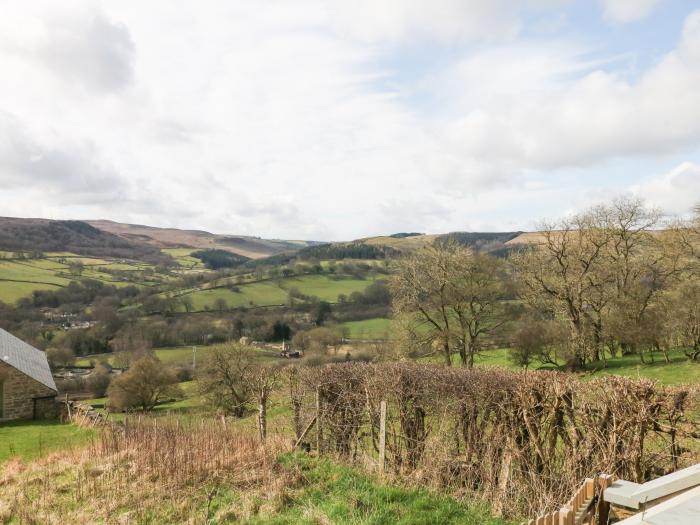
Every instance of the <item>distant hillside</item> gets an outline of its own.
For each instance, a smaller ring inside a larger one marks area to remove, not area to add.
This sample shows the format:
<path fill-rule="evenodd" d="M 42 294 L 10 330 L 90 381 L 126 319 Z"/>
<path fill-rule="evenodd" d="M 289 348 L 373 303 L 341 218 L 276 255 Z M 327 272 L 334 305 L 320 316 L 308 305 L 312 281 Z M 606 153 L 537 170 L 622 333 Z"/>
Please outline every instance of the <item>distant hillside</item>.
<path fill-rule="evenodd" d="M 513 238 L 506 243 L 509 246 L 527 245 L 540 243 L 544 238 L 540 232 L 522 232 L 517 236 Z"/>
<path fill-rule="evenodd" d="M 453 241 L 471 248 L 476 252 L 481 253 L 488 253 L 498 256 L 504 256 L 511 248 L 510 241 L 521 236 L 523 232 L 453 232 L 438 237 L 437 242 Z"/>
<path fill-rule="evenodd" d="M 396 250 L 403 251 L 409 251 L 421 248 L 430 244 L 441 235 L 432 235 L 420 234 L 418 235 L 405 236 L 397 237 L 392 235 L 371 237 L 357 240 L 356 243 L 360 243 L 377 246 L 387 246 Z"/>
<path fill-rule="evenodd" d="M 523 232 L 453 232 L 444 234 L 398 234 L 361 239 L 355 242 L 361 244 L 377 247 L 386 247 L 399 252 L 410 251 L 424 247 L 436 242 L 454 241 L 471 248 L 478 252 L 491 253 L 498 255 L 505 253 L 513 240 L 522 236 Z"/>
<path fill-rule="evenodd" d="M 399 251 L 391 247 L 384 245 L 374 245 L 361 242 L 351 242 L 347 243 L 331 243 L 308 247 L 304 248 L 297 253 L 298 257 L 303 260 L 315 259 L 322 260 L 365 259 L 383 259 L 393 257 L 399 255 Z"/>
<path fill-rule="evenodd" d="M 131 240 L 137 240 L 161 248 L 172 248 L 185 247 L 201 249 L 217 249 L 226 251 L 252 259 L 257 259 L 274 255 L 294 252 L 309 245 L 318 244 L 311 241 L 298 241 L 270 240 L 247 236 L 219 235 L 199 230 L 184 230 L 172 228 L 161 228 L 142 225 L 128 224 L 105 220 L 86 221 L 100 230 Z"/>
<path fill-rule="evenodd" d="M 120 258 L 144 261 L 155 264 L 167 264 L 172 262 L 171 258 L 152 245 L 133 239 L 127 239 L 96 228 L 84 221 L 13 218 L 0 217 L 0 250 L 14 252 L 18 251 L 35 252 L 68 252 L 87 256 Z"/>

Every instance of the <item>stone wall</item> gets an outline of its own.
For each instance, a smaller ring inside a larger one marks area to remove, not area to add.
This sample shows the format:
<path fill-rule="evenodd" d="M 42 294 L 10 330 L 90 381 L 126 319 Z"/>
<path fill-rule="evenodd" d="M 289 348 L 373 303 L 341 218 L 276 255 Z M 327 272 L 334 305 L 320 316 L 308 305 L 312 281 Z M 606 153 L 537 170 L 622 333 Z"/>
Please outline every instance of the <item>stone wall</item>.
<path fill-rule="evenodd" d="M 40 398 L 55 397 L 56 392 L 5 363 L 0 360 L 0 380 L 3 390 L 3 409 L 0 413 L 0 421 L 9 420 L 55 417 L 55 399 L 35 399 Z"/>

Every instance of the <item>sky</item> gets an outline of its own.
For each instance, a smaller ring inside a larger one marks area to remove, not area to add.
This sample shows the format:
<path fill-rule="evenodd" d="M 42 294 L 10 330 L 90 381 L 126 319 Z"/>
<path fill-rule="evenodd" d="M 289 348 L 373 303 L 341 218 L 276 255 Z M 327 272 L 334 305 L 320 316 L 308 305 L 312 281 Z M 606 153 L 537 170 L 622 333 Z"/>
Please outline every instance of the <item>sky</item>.
<path fill-rule="evenodd" d="M 685 215 L 700 199 L 700 1 L 662 0 L 188 0 L 0 1 L 0 215 L 60 219 L 97 219 L 285 239 L 342 240 L 399 232 L 496 231 L 533 230 L 542 219 L 553 219 L 623 195 L 638 197 L 670 215 Z"/>

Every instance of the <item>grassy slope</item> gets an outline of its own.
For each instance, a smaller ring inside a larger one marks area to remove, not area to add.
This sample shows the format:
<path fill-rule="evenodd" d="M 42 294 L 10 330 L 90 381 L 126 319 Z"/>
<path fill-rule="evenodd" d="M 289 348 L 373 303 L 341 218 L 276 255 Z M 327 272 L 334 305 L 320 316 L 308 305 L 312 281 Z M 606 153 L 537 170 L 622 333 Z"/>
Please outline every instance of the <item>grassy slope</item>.
<path fill-rule="evenodd" d="M 153 266 L 143 263 L 124 263 L 95 258 L 77 256 L 73 254 L 57 253 L 50 253 L 43 259 L 29 259 L 18 261 L 0 260 L 0 302 L 13 303 L 23 297 L 28 297 L 36 290 L 55 290 L 62 286 L 67 286 L 72 280 L 81 279 L 95 279 L 119 287 L 136 284 L 119 280 L 108 273 L 101 271 L 101 268 L 134 272 L 148 268 Z M 69 276 L 69 266 L 70 262 L 81 262 L 84 266 L 81 276 L 77 278 Z"/>
<path fill-rule="evenodd" d="M 385 339 L 390 329 L 391 320 L 386 318 L 372 318 L 359 321 L 352 321 L 338 324 L 340 328 L 347 328 L 349 331 L 349 337 L 352 339 Z"/>
<path fill-rule="evenodd" d="M 56 456 L 53 461 L 32 464 L 24 471 L 15 469 L 8 475 L 4 490 L 0 492 L 0 521 L 7 523 L 23 522 L 29 515 L 52 522 L 68 518 L 70 522 L 131 523 L 189 523 L 269 525 L 316 524 L 414 524 L 511 525 L 507 521 L 491 517 L 487 509 L 475 506 L 423 489 L 393 486 L 376 477 L 327 459 L 319 459 L 301 454 L 284 453 L 275 461 L 263 484 L 256 483 L 256 473 L 251 471 L 251 482 L 232 485 L 225 481 L 219 484 L 211 481 L 180 487 L 165 486 L 147 479 L 147 468 L 139 468 L 141 463 L 131 466 L 127 476 L 135 482 L 130 486 L 115 469 L 121 466 L 119 458 L 111 457 L 99 458 L 76 455 Z M 47 477 L 52 481 L 47 484 L 35 482 Z M 106 471 L 114 472 L 114 478 L 102 475 Z M 84 475 L 89 472 L 93 479 Z"/>
<path fill-rule="evenodd" d="M 192 298 L 194 310 L 201 310 L 207 307 L 213 309 L 217 298 L 225 299 L 228 308 L 255 306 L 265 306 L 286 304 L 288 300 L 288 293 L 290 289 L 297 288 L 301 293 L 317 297 L 322 300 L 336 302 L 340 294 L 348 295 L 356 291 L 362 291 L 374 281 L 370 279 L 340 278 L 334 279 L 326 275 L 307 275 L 298 277 L 282 278 L 278 280 L 269 280 L 240 285 L 237 292 L 224 288 L 196 291 L 188 295 Z"/>
<path fill-rule="evenodd" d="M 72 425 L 49 421 L 30 421 L 24 422 L 0 423 L 0 464 L 12 457 L 19 457 L 23 459 L 32 459 L 41 456 L 50 450 L 63 449 L 82 445 L 89 439 L 93 432 L 92 430 L 83 429 Z"/>
<path fill-rule="evenodd" d="M 288 504 L 267 516 L 264 512 L 246 522 L 252 525 L 282 525 L 327 523 L 342 524 L 427 524 L 506 525 L 505 521 L 490 517 L 485 509 L 470 507 L 450 497 L 419 489 L 391 486 L 365 474 L 361 474 L 349 467 L 335 463 L 327 459 L 319 459 L 301 455 L 286 455 L 281 458 L 282 467 L 299 472 L 305 481 L 300 488 L 290 492 Z"/>
<path fill-rule="evenodd" d="M 20 299 L 31 295 L 34 290 L 58 290 L 60 286 L 54 285 L 48 285 L 25 282 L 12 282 L 0 281 L 0 301 L 10 304 L 14 303 Z"/>

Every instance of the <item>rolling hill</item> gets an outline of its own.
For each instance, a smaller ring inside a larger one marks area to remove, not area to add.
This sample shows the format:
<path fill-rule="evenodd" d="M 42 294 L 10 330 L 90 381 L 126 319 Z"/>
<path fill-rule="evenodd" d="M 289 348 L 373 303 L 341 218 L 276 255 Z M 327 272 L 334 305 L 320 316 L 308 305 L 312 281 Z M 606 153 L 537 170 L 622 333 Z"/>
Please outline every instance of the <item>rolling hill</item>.
<path fill-rule="evenodd" d="M 360 239 L 353 242 L 366 245 L 387 247 L 400 252 L 410 251 L 422 248 L 436 242 L 453 241 L 471 248 L 477 252 L 492 253 L 496 255 L 503 252 L 516 239 L 524 235 L 530 235 L 522 232 L 452 232 L 444 234 L 398 234 Z"/>
<path fill-rule="evenodd" d="M 220 235 L 200 230 L 186 230 L 171 228 L 161 228 L 142 225 L 121 223 L 107 220 L 93 220 L 85 222 L 100 230 L 117 236 L 124 239 L 144 243 L 159 248 L 182 248 L 215 249 L 225 250 L 252 259 L 257 259 L 284 253 L 295 252 L 307 246 L 318 244 L 313 241 L 301 241 L 271 240 L 248 236 L 230 235 Z"/>
<path fill-rule="evenodd" d="M 167 264 L 172 262 L 172 258 L 157 247 L 139 240 L 126 238 L 97 228 L 83 221 L 69 220 L 55 220 L 31 218 L 16 218 L 0 217 L 0 251 L 13 252 L 68 252 L 85 256 L 104 257 L 138 260 L 154 264 Z"/>

